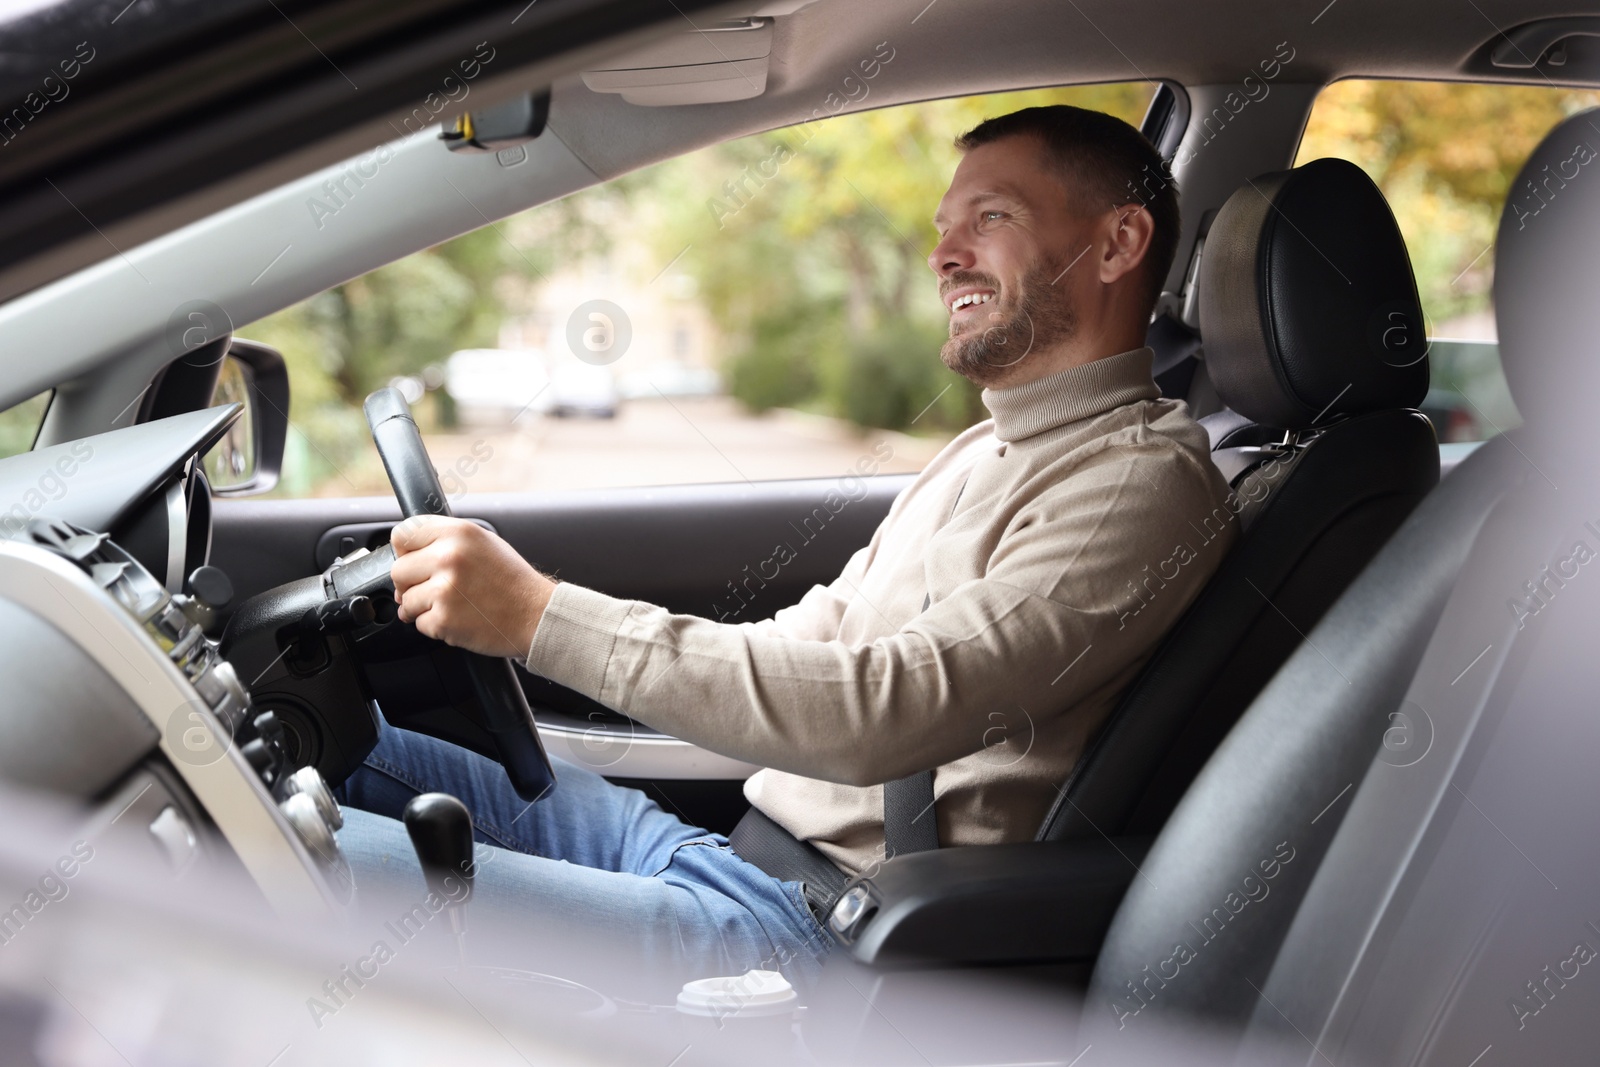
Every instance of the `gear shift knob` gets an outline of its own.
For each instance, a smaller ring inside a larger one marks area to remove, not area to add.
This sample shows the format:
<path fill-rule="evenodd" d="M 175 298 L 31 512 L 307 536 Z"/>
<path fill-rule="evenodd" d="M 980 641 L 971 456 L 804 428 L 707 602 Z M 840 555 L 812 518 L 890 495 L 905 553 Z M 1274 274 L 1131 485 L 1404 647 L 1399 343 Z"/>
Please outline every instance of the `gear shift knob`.
<path fill-rule="evenodd" d="M 457 798 L 443 793 L 429 793 L 417 796 L 408 803 L 403 814 L 403 820 L 421 866 L 429 889 L 451 903 L 452 924 L 464 931 L 460 916 L 461 908 L 471 897 L 473 885 L 473 827 L 470 812 Z"/>

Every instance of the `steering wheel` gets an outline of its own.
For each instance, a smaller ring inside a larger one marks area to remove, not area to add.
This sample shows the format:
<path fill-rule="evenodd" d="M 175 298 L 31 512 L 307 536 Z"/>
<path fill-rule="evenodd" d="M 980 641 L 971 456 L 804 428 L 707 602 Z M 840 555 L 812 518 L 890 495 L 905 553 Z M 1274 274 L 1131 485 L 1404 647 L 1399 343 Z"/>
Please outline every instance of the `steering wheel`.
<path fill-rule="evenodd" d="M 510 660 L 459 650 L 496 751 L 518 796 L 535 802 L 555 787 L 555 775 L 539 736 L 534 718 Z M 376 446 L 405 517 L 423 514 L 452 515 L 450 508 L 404 397 L 395 387 L 376 390 L 365 400 L 364 409 Z"/>

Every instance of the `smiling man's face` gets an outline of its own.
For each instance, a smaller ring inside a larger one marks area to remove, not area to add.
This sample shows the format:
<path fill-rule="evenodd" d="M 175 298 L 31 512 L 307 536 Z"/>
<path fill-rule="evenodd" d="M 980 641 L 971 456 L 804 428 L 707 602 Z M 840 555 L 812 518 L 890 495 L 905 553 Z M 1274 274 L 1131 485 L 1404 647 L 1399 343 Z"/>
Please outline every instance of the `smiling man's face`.
<path fill-rule="evenodd" d="M 1015 369 L 1026 360 L 1070 340 L 1078 328 L 1081 284 L 1093 270 L 1071 271 L 1092 244 L 1093 219 L 1075 211 L 1072 194 L 1048 162 L 1042 144 L 1033 136 L 1010 136 L 974 148 L 964 155 L 933 220 L 941 238 L 928 262 L 939 277 L 940 295 L 949 314 L 949 338 L 941 350 L 942 361 L 951 369 L 983 386 L 999 385 L 1021 376 Z"/>

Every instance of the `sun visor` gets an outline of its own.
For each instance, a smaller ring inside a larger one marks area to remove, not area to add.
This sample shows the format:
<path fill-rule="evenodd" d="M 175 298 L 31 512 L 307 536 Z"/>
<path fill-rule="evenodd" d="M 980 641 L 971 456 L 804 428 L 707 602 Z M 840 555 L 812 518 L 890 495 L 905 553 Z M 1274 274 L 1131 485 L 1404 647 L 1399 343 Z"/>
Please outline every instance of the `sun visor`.
<path fill-rule="evenodd" d="M 728 102 L 761 96 L 766 87 L 775 16 L 787 15 L 807 5 L 811 0 L 787 0 L 763 5 L 747 16 L 711 23 L 660 38 L 650 44 L 616 57 L 601 68 L 582 72 L 583 83 L 592 91 L 621 94 L 625 101 L 639 106 L 669 106 Z"/>

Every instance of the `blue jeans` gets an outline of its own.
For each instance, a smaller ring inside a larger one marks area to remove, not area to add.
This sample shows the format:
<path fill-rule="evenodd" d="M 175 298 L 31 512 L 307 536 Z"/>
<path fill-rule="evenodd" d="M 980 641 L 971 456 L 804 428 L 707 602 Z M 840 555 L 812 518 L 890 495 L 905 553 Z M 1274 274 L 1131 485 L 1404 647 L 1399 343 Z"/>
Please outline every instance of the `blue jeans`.
<path fill-rule="evenodd" d="M 780 970 L 799 988 L 813 984 L 831 942 L 806 906 L 799 882 L 781 882 L 732 853 L 726 838 L 693 826 L 664 811 L 641 791 L 616 785 L 585 767 L 554 757 L 557 788 L 533 806 L 516 796 L 501 765 L 448 742 L 383 724 L 377 746 L 360 768 L 334 792 L 345 808 L 345 825 L 338 835 L 362 900 L 379 897 L 416 899 L 424 890 L 423 875 L 400 817 L 407 802 L 421 792 L 444 792 L 458 797 L 471 811 L 477 843 L 475 886 L 467 910 L 471 961 L 552 973 L 597 983 L 601 992 L 616 992 L 622 984 L 635 988 L 643 974 L 654 995 L 674 993 L 676 983 L 695 978 L 740 974 L 752 968 Z"/>

